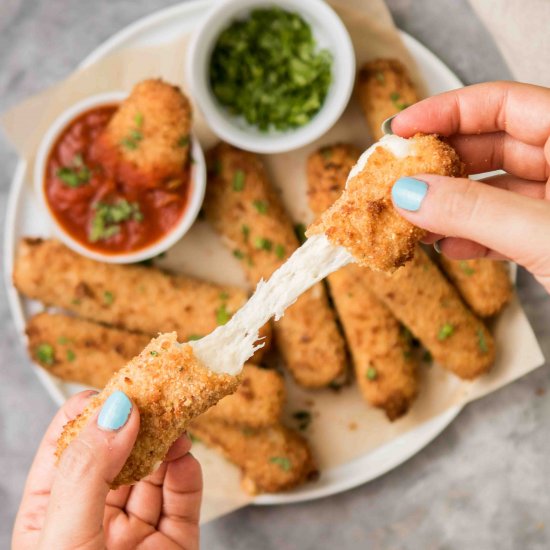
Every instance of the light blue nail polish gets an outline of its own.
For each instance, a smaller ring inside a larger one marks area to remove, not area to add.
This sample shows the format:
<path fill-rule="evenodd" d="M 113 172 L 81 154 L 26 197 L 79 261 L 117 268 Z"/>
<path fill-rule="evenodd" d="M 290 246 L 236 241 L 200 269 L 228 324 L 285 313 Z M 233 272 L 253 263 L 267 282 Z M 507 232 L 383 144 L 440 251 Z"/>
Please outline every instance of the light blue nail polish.
<path fill-rule="evenodd" d="M 127 421 L 130 415 L 132 408 L 132 404 L 129 398 L 121 391 L 114 391 L 107 399 L 104 403 L 99 414 L 97 422 L 98 426 L 105 430 L 114 431 L 120 429 Z"/>
<path fill-rule="evenodd" d="M 426 195 L 428 190 L 428 186 L 425 182 L 409 177 L 404 177 L 397 180 L 392 187 L 392 197 L 395 204 L 400 208 L 410 211 L 417 211 L 420 209 L 422 202 Z"/>
<path fill-rule="evenodd" d="M 394 134 L 392 130 L 391 126 L 393 119 L 398 115 L 396 114 L 395 114 L 383 121 L 381 125 L 381 130 L 384 135 L 392 135 Z"/>

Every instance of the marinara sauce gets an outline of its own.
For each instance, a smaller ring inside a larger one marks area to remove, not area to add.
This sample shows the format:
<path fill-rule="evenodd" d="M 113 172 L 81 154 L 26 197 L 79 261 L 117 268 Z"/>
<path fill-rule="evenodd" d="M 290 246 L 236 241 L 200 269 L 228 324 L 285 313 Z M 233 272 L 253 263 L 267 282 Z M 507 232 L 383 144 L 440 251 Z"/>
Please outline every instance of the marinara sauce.
<path fill-rule="evenodd" d="M 64 130 L 52 148 L 46 164 L 44 183 L 48 204 L 55 218 L 69 234 L 87 248 L 110 254 L 131 252 L 145 248 L 156 242 L 172 230 L 183 214 L 187 205 L 189 189 L 188 177 L 183 178 L 185 183 L 174 190 L 159 185 L 151 187 L 145 186 L 133 169 L 125 171 L 123 181 L 117 178 L 114 172 L 106 167 L 116 163 L 105 162 L 105 150 L 99 154 L 97 139 L 108 123 L 118 106 L 110 105 L 93 108 L 75 118 Z"/>

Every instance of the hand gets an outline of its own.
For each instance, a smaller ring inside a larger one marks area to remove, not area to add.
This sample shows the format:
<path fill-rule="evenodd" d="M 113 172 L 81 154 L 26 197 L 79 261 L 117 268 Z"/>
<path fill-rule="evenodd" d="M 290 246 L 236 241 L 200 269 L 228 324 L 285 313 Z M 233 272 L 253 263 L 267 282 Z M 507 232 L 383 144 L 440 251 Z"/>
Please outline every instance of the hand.
<path fill-rule="evenodd" d="M 83 431 L 66 449 L 56 468 L 54 454 L 57 440 L 65 423 L 81 412 L 94 392 L 83 392 L 70 399 L 55 416 L 42 441 L 30 471 L 14 527 L 13 549 L 116 549 L 152 548 L 173 549 L 198 549 L 199 529 L 198 525 L 202 486 L 201 470 L 198 462 L 188 453 L 191 443 L 185 435 L 175 442 L 161 466 L 151 475 L 132 487 L 122 487 L 115 491 L 109 490 L 109 484 L 119 472 L 131 451 L 139 429 L 139 412 L 123 392 L 118 392 L 109 398 Z"/>
<path fill-rule="evenodd" d="M 550 293 L 550 89 L 511 82 L 496 82 L 476 85 L 438 95 L 415 104 L 396 116 L 391 125 L 392 132 L 403 137 L 409 137 L 418 132 L 441 134 L 453 146 L 466 165 L 468 175 L 501 169 L 508 173 L 478 182 L 467 179 L 456 179 L 422 174 L 396 181 L 392 190 L 394 204 L 405 218 L 430 232 L 427 242 L 439 241 L 439 247 L 444 254 L 455 259 L 484 257 L 513 260 L 528 269 Z"/>

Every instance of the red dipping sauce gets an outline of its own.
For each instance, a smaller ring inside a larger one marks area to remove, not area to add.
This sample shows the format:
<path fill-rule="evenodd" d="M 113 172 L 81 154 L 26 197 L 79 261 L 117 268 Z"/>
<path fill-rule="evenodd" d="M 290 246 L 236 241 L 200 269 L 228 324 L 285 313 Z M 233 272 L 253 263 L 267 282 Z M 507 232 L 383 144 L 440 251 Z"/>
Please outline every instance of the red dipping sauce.
<path fill-rule="evenodd" d="M 112 255 L 137 251 L 152 245 L 172 230 L 181 218 L 187 206 L 190 185 L 186 183 L 173 190 L 161 187 L 147 187 L 132 170 L 125 171 L 123 182 L 108 168 L 109 162 L 100 162 L 96 141 L 116 110 L 117 104 L 93 108 L 80 115 L 67 125 L 49 153 L 44 174 L 45 193 L 49 207 L 59 224 L 76 240 L 88 249 Z"/>

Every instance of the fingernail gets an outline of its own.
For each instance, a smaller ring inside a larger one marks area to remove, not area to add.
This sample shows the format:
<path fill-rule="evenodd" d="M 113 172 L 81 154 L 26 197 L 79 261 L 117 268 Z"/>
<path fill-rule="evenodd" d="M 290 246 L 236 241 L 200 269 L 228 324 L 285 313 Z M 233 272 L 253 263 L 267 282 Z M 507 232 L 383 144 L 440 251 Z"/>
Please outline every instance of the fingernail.
<path fill-rule="evenodd" d="M 422 202 L 426 195 L 428 190 L 428 185 L 424 182 L 411 177 L 404 177 L 397 180 L 392 187 L 392 197 L 395 204 L 400 208 L 410 211 L 416 211 L 420 209 Z"/>
<path fill-rule="evenodd" d="M 381 125 L 381 130 L 384 135 L 393 135 L 393 132 L 391 126 L 393 119 L 398 115 L 396 114 L 395 114 L 383 121 Z"/>
<path fill-rule="evenodd" d="M 114 431 L 120 429 L 127 421 L 130 415 L 132 408 L 132 403 L 123 391 L 116 391 L 107 398 L 102 407 L 97 422 L 98 426 L 105 430 Z"/>
<path fill-rule="evenodd" d="M 442 252 L 440 247 L 440 243 L 442 239 L 439 240 L 434 242 L 433 245 L 434 250 L 439 254 L 443 253 Z"/>

